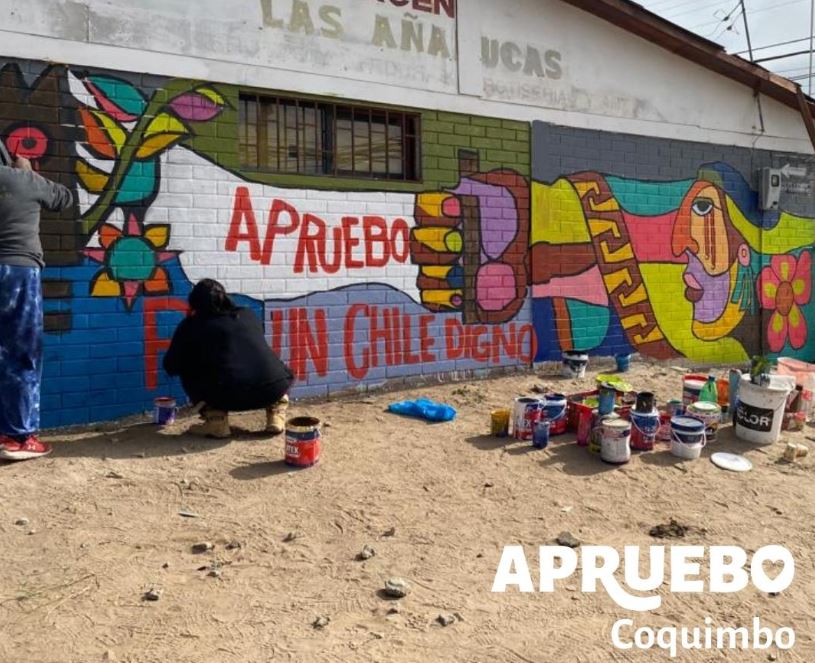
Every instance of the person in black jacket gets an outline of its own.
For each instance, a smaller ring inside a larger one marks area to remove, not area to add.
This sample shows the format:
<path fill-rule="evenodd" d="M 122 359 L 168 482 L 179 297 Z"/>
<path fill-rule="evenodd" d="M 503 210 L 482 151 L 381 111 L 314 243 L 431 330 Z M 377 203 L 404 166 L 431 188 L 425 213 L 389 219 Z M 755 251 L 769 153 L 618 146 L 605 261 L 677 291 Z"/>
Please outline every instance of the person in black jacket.
<path fill-rule="evenodd" d="M 205 423 L 190 427 L 189 432 L 216 438 L 227 438 L 231 435 L 228 417 L 229 411 L 244 411 L 265 408 L 267 416 L 266 431 L 276 435 L 283 432 L 289 399 L 287 394 L 294 375 L 270 348 L 265 338 L 262 323 L 249 308 L 236 307 L 220 283 L 211 279 L 204 279 L 195 285 L 189 295 L 190 315 L 178 325 L 163 361 L 166 372 L 172 376 L 180 376 L 183 388 L 192 402 L 203 405 L 200 411 Z"/>

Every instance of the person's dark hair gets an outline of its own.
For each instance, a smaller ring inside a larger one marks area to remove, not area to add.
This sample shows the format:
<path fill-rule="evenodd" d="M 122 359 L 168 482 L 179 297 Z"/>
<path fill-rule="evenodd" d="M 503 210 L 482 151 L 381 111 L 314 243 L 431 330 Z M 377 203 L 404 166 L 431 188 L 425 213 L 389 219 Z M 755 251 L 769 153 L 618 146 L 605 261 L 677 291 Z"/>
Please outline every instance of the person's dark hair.
<path fill-rule="evenodd" d="M 222 284 L 212 279 L 203 279 L 194 286 L 188 297 L 189 304 L 193 311 L 199 314 L 206 315 L 218 315 L 234 313 L 238 309 L 227 294 Z"/>

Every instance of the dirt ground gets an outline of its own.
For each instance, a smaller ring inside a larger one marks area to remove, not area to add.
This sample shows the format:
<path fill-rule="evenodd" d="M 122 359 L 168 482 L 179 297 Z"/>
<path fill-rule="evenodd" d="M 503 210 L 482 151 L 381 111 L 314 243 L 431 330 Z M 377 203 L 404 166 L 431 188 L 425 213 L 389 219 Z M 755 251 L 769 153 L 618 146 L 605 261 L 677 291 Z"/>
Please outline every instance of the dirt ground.
<path fill-rule="evenodd" d="M 593 385 L 593 372 L 579 382 L 532 374 L 295 406 L 292 413 L 317 415 L 326 423 L 322 461 L 312 469 L 293 471 L 283 463 L 284 440 L 250 432 L 263 426 L 260 412 L 233 417 L 234 440 L 208 441 L 183 434 L 192 415 L 163 430 L 146 423 L 111 424 L 78 432 L 47 435 L 56 448 L 49 459 L 0 466 L 0 658 L 3 663 L 97 662 L 240 663 L 275 661 L 538 663 L 671 660 L 666 652 L 618 651 L 611 644 L 610 629 L 617 619 L 632 618 L 637 626 L 703 626 L 706 616 L 717 626 L 749 625 L 755 615 L 768 627 L 792 626 L 798 639 L 793 651 L 731 652 L 705 651 L 679 655 L 679 661 L 815 661 L 815 537 L 815 453 L 793 465 L 781 461 L 783 443 L 761 448 L 735 439 L 729 426 L 698 461 L 681 462 L 665 449 L 636 455 L 628 466 L 611 467 L 575 444 L 573 434 L 556 438 L 547 450 L 489 437 L 489 412 L 541 382 L 568 394 Z M 790 589 L 775 597 L 751 587 L 738 594 L 672 594 L 662 586 L 663 607 L 652 613 L 629 613 L 603 593 L 582 594 L 577 577 L 562 581 L 554 594 L 490 593 L 503 545 L 524 544 L 536 583 L 537 546 L 550 544 L 565 529 L 584 543 L 602 545 L 739 545 L 751 552 L 767 544 L 784 544 L 796 558 L 796 577 Z M 434 425 L 385 413 L 388 402 L 422 395 L 454 405 L 460 414 L 453 422 Z M 634 387 L 654 390 L 661 402 L 681 395 L 681 373 L 668 366 L 637 363 L 628 375 Z M 756 467 L 746 475 L 719 470 L 708 459 L 717 449 L 743 452 Z M 648 530 L 672 518 L 692 527 L 684 539 L 654 540 Z M 394 603 L 378 592 L 394 575 L 410 582 L 411 594 Z M 812 446 L 813 427 L 785 437 Z M 377 554 L 366 562 L 355 559 L 366 544 Z M 209 541 L 213 550 L 194 555 L 192 545 Z M 455 622 L 445 627 L 436 622 L 440 615 L 452 615 Z M 151 588 L 161 592 L 158 602 L 142 598 Z M 322 629 L 312 626 L 318 616 L 331 620 Z"/>

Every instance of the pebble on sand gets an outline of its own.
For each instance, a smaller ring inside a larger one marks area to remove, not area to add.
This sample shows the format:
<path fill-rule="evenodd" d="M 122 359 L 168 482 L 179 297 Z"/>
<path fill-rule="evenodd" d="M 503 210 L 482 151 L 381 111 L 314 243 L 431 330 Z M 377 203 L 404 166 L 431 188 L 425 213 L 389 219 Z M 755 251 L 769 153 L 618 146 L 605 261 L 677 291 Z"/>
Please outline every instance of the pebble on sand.
<path fill-rule="evenodd" d="M 385 583 L 384 588 L 384 592 L 387 596 L 395 598 L 402 598 L 408 595 L 410 591 L 410 586 L 408 582 L 401 578 L 395 577 L 391 577 Z"/>
<path fill-rule="evenodd" d="M 145 592 L 143 596 L 144 600 L 151 601 L 157 601 L 160 599 L 162 591 L 156 588 L 152 588 Z"/>
<path fill-rule="evenodd" d="M 192 553 L 198 554 L 210 551 L 214 549 L 214 545 L 210 542 L 200 542 L 202 543 L 197 543 L 192 546 Z"/>
<path fill-rule="evenodd" d="M 326 627 L 330 622 L 330 618 L 325 616 L 318 616 L 312 623 L 313 628 L 317 629 L 321 629 Z"/>
<path fill-rule="evenodd" d="M 446 627 L 453 624 L 456 620 L 455 616 L 448 614 L 439 614 L 436 620 L 442 627 Z"/>
<path fill-rule="evenodd" d="M 564 546 L 571 548 L 576 548 L 581 545 L 580 541 L 569 532 L 565 531 L 559 534 L 556 540 L 559 545 Z"/>
<path fill-rule="evenodd" d="M 357 556 L 357 559 L 361 561 L 367 560 L 375 556 L 376 552 L 374 548 L 368 545 L 365 545 Z"/>

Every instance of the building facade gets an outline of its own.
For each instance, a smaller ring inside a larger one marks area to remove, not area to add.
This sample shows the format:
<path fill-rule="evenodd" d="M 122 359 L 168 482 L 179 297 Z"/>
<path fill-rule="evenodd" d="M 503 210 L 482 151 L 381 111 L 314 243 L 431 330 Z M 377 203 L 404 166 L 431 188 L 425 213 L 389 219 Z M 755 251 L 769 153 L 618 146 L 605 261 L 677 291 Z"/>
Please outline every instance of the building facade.
<path fill-rule="evenodd" d="M 271 343 L 297 374 L 294 396 L 321 396 L 424 376 L 465 374 L 559 358 L 565 349 L 604 355 L 630 351 L 657 358 L 731 363 L 761 352 L 815 359 L 812 250 L 815 239 L 812 148 L 800 111 L 559 0 L 332 0 L 253 0 L 181 2 L 1 0 L 0 10 L 0 136 L 8 147 L 77 192 L 75 209 L 43 220 L 46 361 L 42 409 L 47 426 L 97 421 L 142 411 L 159 395 L 183 393 L 161 370 L 161 355 L 186 308 L 185 296 L 199 278 L 214 277 L 263 319 Z M 780 209 L 763 211 L 758 196 L 759 174 L 767 166 L 784 170 Z"/>

